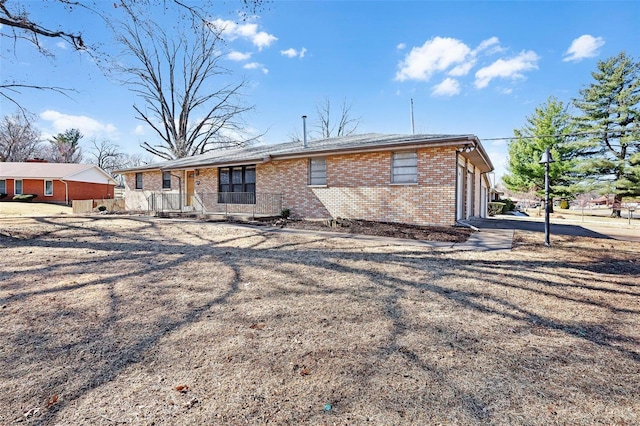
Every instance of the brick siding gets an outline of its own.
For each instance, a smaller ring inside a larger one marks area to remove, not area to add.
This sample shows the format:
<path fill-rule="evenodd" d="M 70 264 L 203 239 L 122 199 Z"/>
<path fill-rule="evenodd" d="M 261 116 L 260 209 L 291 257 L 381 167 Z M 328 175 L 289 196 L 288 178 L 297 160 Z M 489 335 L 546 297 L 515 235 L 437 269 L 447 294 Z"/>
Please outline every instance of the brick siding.
<path fill-rule="evenodd" d="M 309 158 L 277 160 L 256 164 L 256 194 L 268 193 L 283 194 L 283 208 L 289 208 L 293 217 L 312 218 L 324 218 L 337 217 L 380 221 L 449 226 L 455 224 L 456 151 L 454 147 L 418 148 L 418 176 L 416 184 L 391 184 L 392 152 L 333 155 L 326 156 L 327 186 L 308 186 Z M 143 172 L 143 190 L 135 190 L 135 173 L 125 173 L 127 209 L 146 209 L 145 196 L 154 191 L 162 191 L 162 172 L 158 171 Z M 218 191 L 218 169 L 212 168 L 198 168 L 195 188 L 196 194 L 212 194 Z M 474 214 L 480 214 L 480 173 L 476 170 L 473 179 L 476 188 L 474 195 Z M 177 182 L 173 181 L 172 190 L 177 190 Z"/>
<path fill-rule="evenodd" d="M 23 194 L 36 194 L 37 196 L 34 201 L 41 202 L 65 203 L 68 189 L 68 199 L 69 203 L 74 200 L 114 198 L 114 185 L 91 183 L 71 181 L 67 181 L 67 189 L 63 182 L 59 180 L 53 179 L 53 195 L 49 196 L 44 196 L 45 186 L 43 179 L 22 179 L 23 183 Z M 6 179 L 6 188 L 8 196 L 3 201 L 11 200 L 15 194 L 15 186 L 14 179 Z"/>

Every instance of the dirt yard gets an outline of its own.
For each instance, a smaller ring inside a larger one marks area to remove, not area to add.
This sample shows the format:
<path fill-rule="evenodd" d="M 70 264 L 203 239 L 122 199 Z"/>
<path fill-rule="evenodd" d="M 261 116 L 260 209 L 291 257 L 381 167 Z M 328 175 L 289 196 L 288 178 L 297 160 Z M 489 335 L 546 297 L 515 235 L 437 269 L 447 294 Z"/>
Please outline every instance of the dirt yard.
<path fill-rule="evenodd" d="M 0 219 L 0 424 L 116 425 L 277 424 L 640 424 L 640 244 L 555 236 L 553 248 L 544 248 L 538 235 L 517 233 L 512 252 L 463 252 L 371 240 L 363 241 L 330 236 L 282 233 L 210 223 L 107 216 Z"/>

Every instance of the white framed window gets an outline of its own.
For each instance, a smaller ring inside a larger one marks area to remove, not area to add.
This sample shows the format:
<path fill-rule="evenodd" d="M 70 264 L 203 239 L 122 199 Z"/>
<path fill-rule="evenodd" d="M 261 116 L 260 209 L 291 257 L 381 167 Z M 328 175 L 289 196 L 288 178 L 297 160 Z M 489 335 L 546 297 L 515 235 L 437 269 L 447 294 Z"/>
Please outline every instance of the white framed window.
<path fill-rule="evenodd" d="M 44 183 L 44 195 L 47 196 L 53 196 L 53 181 L 51 180 L 45 180 Z"/>
<path fill-rule="evenodd" d="M 402 184 L 417 183 L 417 163 L 418 161 L 417 152 L 399 152 L 393 153 L 392 160 L 392 183 L 398 183 Z"/>
<path fill-rule="evenodd" d="M 326 169 L 326 158 L 315 158 L 310 160 L 309 165 L 309 185 L 326 185 L 327 178 Z"/>
<path fill-rule="evenodd" d="M 0 194 L 6 194 L 6 180 L 0 180 Z"/>
<path fill-rule="evenodd" d="M 15 180 L 14 181 L 14 195 L 22 195 L 23 193 L 23 182 L 21 179 L 17 179 Z"/>
<path fill-rule="evenodd" d="M 135 189 L 143 189 L 143 173 L 135 173 Z"/>

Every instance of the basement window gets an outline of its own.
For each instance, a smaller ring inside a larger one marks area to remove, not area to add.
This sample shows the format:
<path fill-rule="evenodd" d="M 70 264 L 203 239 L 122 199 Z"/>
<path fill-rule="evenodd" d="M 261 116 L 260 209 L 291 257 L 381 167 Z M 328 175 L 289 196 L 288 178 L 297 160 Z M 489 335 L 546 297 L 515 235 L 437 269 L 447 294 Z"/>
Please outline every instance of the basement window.
<path fill-rule="evenodd" d="M 311 159 L 309 165 L 309 185 L 319 185 L 321 186 L 326 185 L 327 178 L 326 167 L 326 158 L 319 158 L 317 159 Z"/>
<path fill-rule="evenodd" d="M 53 196 L 53 181 L 51 180 L 45 180 L 44 183 L 44 195 L 47 196 Z"/>
<path fill-rule="evenodd" d="M 392 183 L 403 184 L 408 184 L 417 183 L 417 152 L 395 152 L 392 157 Z"/>

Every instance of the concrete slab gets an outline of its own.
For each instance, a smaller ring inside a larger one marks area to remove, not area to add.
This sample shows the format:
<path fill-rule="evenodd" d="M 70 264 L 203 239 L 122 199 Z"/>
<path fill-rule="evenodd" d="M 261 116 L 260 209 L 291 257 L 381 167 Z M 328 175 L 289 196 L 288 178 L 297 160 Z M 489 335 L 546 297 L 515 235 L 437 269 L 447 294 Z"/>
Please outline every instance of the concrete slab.
<path fill-rule="evenodd" d="M 481 251 L 507 251 L 511 250 L 512 246 L 514 231 L 513 229 L 482 229 L 472 235 L 466 242 L 454 244 L 453 248 L 458 250 Z"/>

